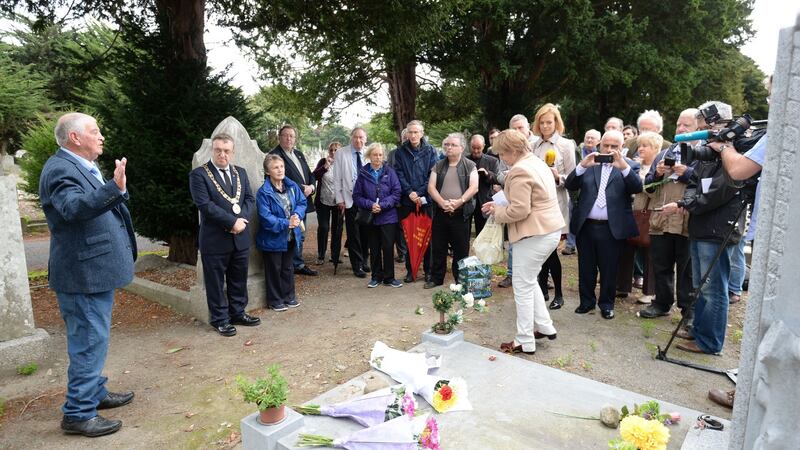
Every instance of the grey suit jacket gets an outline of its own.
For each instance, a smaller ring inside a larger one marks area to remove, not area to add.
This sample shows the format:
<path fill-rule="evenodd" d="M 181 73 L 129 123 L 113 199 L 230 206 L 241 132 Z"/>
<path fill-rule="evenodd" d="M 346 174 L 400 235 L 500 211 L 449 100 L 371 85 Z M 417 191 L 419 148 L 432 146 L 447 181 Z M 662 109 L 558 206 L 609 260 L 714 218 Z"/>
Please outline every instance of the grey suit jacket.
<path fill-rule="evenodd" d="M 353 204 L 353 199 L 354 179 L 358 173 L 355 169 L 353 161 L 353 149 L 351 144 L 340 149 L 336 152 L 334 157 L 333 174 L 335 199 L 337 203 L 345 203 L 345 207 L 349 209 Z M 362 157 L 362 163 L 366 164 L 366 157 L 364 156 L 365 146 L 361 148 Z"/>
<path fill-rule="evenodd" d="M 41 173 L 39 195 L 51 234 L 49 266 L 49 285 L 55 292 L 83 294 L 104 292 L 127 285 L 133 280 L 133 263 L 137 255 L 137 248 L 130 214 L 123 201 L 128 198 L 127 193 L 122 195 L 113 180 L 102 184 L 72 156 L 59 149 L 56 154 L 48 159 Z"/>

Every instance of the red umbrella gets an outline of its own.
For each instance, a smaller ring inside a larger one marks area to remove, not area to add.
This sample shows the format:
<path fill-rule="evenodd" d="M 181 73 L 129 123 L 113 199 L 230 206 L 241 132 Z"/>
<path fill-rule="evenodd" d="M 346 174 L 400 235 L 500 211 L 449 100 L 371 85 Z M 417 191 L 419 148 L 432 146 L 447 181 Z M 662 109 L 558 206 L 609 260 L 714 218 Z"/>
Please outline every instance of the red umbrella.
<path fill-rule="evenodd" d="M 420 207 L 417 203 L 416 211 L 411 213 L 404 219 L 401 222 L 408 249 L 408 256 L 410 263 L 412 279 L 416 279 L 420 264 L 431 239 L 432 229 L 432 220 L 428 215 L 420 211 Z"/>

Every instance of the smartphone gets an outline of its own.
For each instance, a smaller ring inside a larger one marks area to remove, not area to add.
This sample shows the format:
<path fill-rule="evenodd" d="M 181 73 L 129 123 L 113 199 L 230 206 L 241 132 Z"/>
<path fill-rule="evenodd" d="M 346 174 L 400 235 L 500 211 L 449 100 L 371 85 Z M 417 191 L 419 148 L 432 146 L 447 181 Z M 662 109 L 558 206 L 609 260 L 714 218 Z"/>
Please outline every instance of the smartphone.
<path fill-rule="evenodd" d="M 596 154 L 594 161 L 599 164 L 600 163 L 613 163 L 613 155 L 609 154 L 598 154 L 597 156 Z"/>

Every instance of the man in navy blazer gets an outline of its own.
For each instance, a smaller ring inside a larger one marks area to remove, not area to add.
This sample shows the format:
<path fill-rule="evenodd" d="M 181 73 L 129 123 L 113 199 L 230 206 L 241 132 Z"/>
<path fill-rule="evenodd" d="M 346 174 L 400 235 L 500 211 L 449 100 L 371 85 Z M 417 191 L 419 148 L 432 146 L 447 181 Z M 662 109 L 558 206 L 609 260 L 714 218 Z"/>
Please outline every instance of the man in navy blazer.
<path fill-rule="evenodd" d="M 279 131 L 279 145 L 268 153 L 275 154 L 281 157 L 284 161 L 286 177 L 290 179 L 300 186 L 307 201 L 308 207 L 305 214 L 315 211 L 314 207 L 314 203 L 311 198 L 315 190 L 315 178 L 302 152 L 295 147 L 297 136 L 297 131 L 292 125 L 283 125 Z M 314 276 L 318 275 L 318 272 L 305 265 L 302 255 L 303 245 L 305 232 L 302 232 L 303 237 L 296 252 L 293 257 L 293 261 L 295 273 L 303 275 Z M 300 219 L 305 222 L 305 216 Z"/>
<path fill-rule="evenodd" d="M 245 309 L 248 302 L 247 285 L 249 254 L 251 239 L 247 226 L 254 209 L 254 199 L 245 169 L 231 164 L 235 153 L 234 140 L 230 135 L 220 133 L 212 137 L 212 157 L 210 161 L 194 169 L 190 174 L 190 192 L 200 214 L 199 246 L 209 313 L 209 323 L 223 336 L 233 336 L 237 333 L 234 325 L 255 326 L 260 325 L 260 319 L 246 314 Z M 223 288 L 227 287 L 227 298 Z"/>
<path fill-rule="evenodd" d="M 39 195 L 51 234 L 48 274 L 50 288 L 55 291 L 66 330 L 69 361 L 66 401 L 62 407 L 63 417 L 60 428 L 66 433 L 93 437 L 114 433 L 122 427 L 121 420 L 108 420 L 97 414 L 97 410 L 117 407 L 132 402 L 134 392 L 114 393 L 107 390 L 102 372 L 107 354 L 115 289 L 128 285 L 133 280 L 133 263 L 138 253 L 130 214 L 124 202 L 129 198 L 126 183 L 126 157 L 116 161 L 113 179 L 105 182 L 95 162 L 103 151 L 104 139 L 94 118 L 80 113 L 67 113 L 60 117 L 55 128 L 55 136 L 60 148 L 45 164 L 40 176 Z"/>
<path fill-rule="evenodd" d="M 599 151 L 587 155 L 567 178 L 565 185 L 568 190 L 580 190 L 579 198 L 570 222 L 570 231 L 577 236 L 579 271 L 579 285 L 580 305 L 574 312 L 584 314 L 594 309 L 599 304 L 603 318 L 613 320 L 617 267 L 619 256 L 626 239 L 639 234 L 632 212 L 632 195 L 642 191 L 643 187 L 639 174 L 639 164 L 625 158 L 621 155 L 624 138 L 620 131 L 610 129 L 602 136 Z M 595 292 L 598 268 L 600 273 L 600 294 L 598 302 Z M 613 162 L 603 163 L 596 161 L 599 155 L 610 155 Z"/>

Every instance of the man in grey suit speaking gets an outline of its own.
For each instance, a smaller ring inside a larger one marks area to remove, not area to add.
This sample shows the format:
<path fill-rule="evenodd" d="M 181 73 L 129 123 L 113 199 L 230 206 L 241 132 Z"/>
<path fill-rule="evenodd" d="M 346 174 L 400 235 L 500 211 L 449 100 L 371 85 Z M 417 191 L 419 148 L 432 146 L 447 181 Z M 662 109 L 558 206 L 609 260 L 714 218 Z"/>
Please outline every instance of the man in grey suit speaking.
<path fill-rule="evenodd" d="M 129 198 L 126 185 L 126 157 L 115 161 L 113 180 L 105 181 L 95 162 L 103 151 L 104 139 L 94 118 L 81 113 L 68 113 L 60 117 L 55 128 L 55 136 L 60 148 L 45 164 L 41 173 L 39 195 L 51 234 L 49 264 L 49 286 L 55 291 L 66 328 L 69 360 L 68 383 L 61 427 L 65 433 L 93 437 L 114 433 L 122 427 L 121 420 L 109 420 L 98 415 L 97 410 L 117 407 L 132 402 L 134 392 L 110 393 L 105 386 L 107 380 L 102 373 L 108 349 L 114 290 L 130 283 L 133 278 L 133 263 L 138 253 L 130 213 L 123 202 Z"/>

